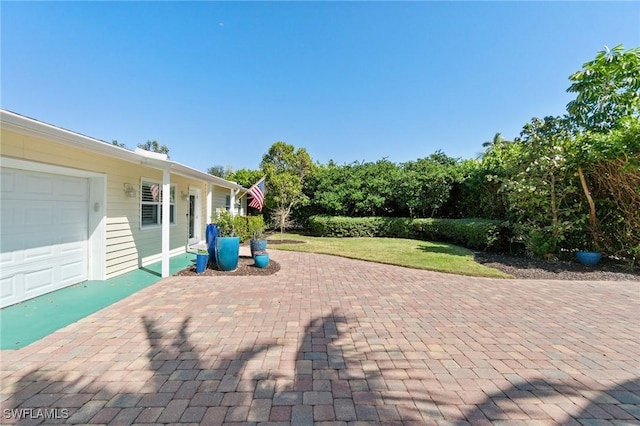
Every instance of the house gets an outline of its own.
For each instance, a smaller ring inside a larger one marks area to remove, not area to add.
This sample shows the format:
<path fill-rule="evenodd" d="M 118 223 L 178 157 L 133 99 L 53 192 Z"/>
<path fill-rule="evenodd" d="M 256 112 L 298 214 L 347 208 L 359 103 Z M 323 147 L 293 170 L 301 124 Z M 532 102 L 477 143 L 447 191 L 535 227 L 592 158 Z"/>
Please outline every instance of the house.
<path fill-rule="evenodd" d="M 11 305 L 61 288 L 88 280 L 104 280 L 161 260 L 163 277 L 169 276 L 169 258 L 184 253 L 193 245 L 204 241 L 206 225 L 217 210 L 224 209 L 243 215 L 246 210 L 246 197 L 238 197 L 247 191 L 240 185 L 169 160 L 166 155 L 140 150 L 133 151 L 4 110 L 0 110 L 0 209 L 0 307 Z"/>

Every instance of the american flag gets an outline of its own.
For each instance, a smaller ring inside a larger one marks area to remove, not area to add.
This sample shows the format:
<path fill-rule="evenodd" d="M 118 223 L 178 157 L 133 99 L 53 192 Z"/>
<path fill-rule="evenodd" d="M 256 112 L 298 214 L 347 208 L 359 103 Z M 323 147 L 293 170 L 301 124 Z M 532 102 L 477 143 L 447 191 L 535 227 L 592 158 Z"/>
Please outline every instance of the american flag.
<path fill-rule="evenodd" d="M 264 201 L 265 189 L 265 177 L 262 178 L 248 190 L 248 194 L 252 196 L 252 200 L 249 204 L 250 207 L 253 207 L 261 211 L 263 206 Z"/>
<path fill-rule="evenodd" d="M 150 188 L 152 196 L 153 201 L 158 202 L 156 201 L 160 201 L 160 186 L 157 184 L 152 184 Z"/>

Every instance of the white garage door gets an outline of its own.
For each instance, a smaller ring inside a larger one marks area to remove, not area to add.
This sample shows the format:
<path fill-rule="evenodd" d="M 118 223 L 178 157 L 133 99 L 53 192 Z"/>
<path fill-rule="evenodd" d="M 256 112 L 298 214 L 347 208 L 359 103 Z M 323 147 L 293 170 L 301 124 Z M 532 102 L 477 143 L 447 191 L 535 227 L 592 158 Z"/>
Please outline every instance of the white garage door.
<path fill-rule="evenodd" d="M 88 258 L 87 249 L 88 227 L 88 179 L 7 168 L 3 168 L 1 174 L 0 261 L 0 306 L 7 306 L 74 284 L 87 280 Z"/>

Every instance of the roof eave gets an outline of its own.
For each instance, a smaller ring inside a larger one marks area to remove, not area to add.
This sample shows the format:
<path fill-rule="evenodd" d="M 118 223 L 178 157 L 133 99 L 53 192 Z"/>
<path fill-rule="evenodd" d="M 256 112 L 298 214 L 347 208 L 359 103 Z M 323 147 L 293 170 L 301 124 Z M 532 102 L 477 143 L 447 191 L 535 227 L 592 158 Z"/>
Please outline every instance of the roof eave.
<path fill-rule="evenodd" d="M 234 182 L 223 179 L 192 168 L 176 162 L 139 154 L 133 151 L 87 136 L 42 122 L 7 110 L 0 109 L 0 126 L 9 130 L 16 131 L 30 136 L 49 139 L 64 145 L 136 164 L 144 165 L 161 170 L 167 170 L 186 177 L 200 179 L 220 186 L 245 192 L 248 190 Z"/>

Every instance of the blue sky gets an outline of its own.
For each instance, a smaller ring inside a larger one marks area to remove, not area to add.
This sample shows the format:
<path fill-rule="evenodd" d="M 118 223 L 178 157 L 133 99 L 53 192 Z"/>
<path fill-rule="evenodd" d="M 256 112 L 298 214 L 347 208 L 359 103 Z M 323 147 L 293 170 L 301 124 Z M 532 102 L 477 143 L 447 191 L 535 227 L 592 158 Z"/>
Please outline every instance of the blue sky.
<path fill-rule="evenodd" d="M 512 139 L 531 118 L 562 114 L 573 95 L 565 93 L 569 76 L 605 46 L 624 44 L 626 48 L 640 45 L 640 2 L 62 2 L 1 2 L 1 104 L 3 108 L 106 141 L 117 140 L 131 148 L 153 138 L 169 147 L 171 159 L 201 170 L 217 165 L 257 169 L 262 156 L 276 140 L 306 148 L 315 161 L 345 163 L 386 158 L 395 162 L 414 160 L 440 150 L 453 157 L 473 158 L 482 150 L 481 144 L 498 132 Z"/>

